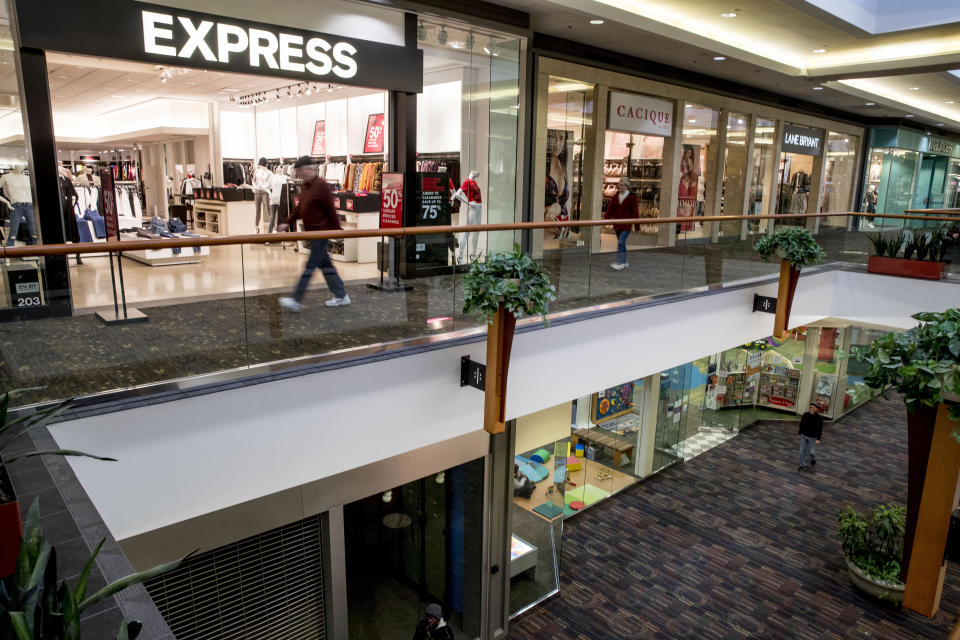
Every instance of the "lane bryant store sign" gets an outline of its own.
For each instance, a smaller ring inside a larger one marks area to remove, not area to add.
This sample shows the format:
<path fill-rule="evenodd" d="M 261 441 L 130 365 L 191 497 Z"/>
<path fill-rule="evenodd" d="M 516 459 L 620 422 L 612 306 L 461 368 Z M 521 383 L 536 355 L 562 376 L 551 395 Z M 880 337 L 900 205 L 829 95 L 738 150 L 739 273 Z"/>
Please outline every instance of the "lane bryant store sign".
<path fill-rule="evenodd" d="M 21 47 L 178 66 L 282 77 L 306 81 L 321 81 L 414 93 L 422 91 L 422 52 L 416 49 L 276 26 L 125 0 L 99 0 L 82 4 L 74 0 L 15 0 L 21 36 Z"/>

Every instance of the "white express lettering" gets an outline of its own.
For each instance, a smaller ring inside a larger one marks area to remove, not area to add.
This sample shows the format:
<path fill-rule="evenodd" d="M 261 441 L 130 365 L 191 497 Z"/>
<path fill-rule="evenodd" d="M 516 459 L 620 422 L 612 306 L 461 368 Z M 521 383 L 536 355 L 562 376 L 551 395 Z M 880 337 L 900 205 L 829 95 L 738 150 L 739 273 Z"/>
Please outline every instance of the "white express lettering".
<path fill-rule="evenodd" d="M 211 21 L 201 21 L 199 27 L 195 27 L 190 18 L 178 17 L 179 21 L 183 26 L 188 36 L 188 40 L 179 53 L 179 57 L 186 58 L 191 58 L 194 52 L 199 50 L 204 59 L 208 61 L 215 62 L 217 58 L 205 40 L 206 36 L 215 24 Z"/>
<path fill-rule="evenodd" d="M 249 34 L 250 66 L 259 67 L 259 58 L 262 57 L 269 67 L 273 69 L 279 68 L 275 58 L 279 45 L 277 36 L 270 32 L 263 30 L 251 28 Z"/>
<path fill-rule="evenodd" d="M 279 36 L 279 64 L 281 69 L 289 71 L 303 72 L 305 67 L 304 63 L 291 60 L 291 58 L 303 58 L 303 38 L 299 36 L 281 33 Z"/>
<path fill-rule="evenodd" d="M 308 62 L 305 66 L 307 70 L 316 75 L 322 76 L 331 72 L 333 62 L 327 52 L 331 50 L 330 44 L 321 38 L 312 38 L 307 42 L 306 49 L 307 56 L 315 62 Z"/>
<path fill-rule="evenodd" d="M 352 56 L 357 53 L 357 49 L 348 43 L 340 42 L 333 46 L 333 58 L 339 65 L 333 68 L 333 72 L 338 76 L 346 79 L 354 77 L 357 72 L 357 65 Z"/>
<path fill-rule="evenodd" d="M 224 63 L 229 63 L 230 53 L 240 53 L 246 50 L 248 45 L 248 39 L 246 30 L 233 25 L 223 24 L 218 24 L 217 27 L 219 62 Z"/>
<path fill-rule="evenodd" d="M 169 15 L 146 11 L 142 11 L 143 30 L 144 38 L 144 49 L 146 53 L 161 55 L 176 56 L 177 52 L 175 47 L 167 45 L 161 45 L 157 44 L 157 39 L 173 40 L 173 31 L 169 29 L 160 28 L 155 25 L 162 24 L 173 25 L 173 18 Z"/>

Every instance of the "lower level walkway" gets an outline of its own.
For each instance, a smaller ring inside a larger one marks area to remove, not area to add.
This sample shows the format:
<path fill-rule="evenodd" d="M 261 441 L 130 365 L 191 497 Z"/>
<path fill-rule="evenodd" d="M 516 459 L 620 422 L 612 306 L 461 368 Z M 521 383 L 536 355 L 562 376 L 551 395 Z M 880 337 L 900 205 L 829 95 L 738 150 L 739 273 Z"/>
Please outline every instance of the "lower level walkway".
<path fill-rule="evenodd" d="M 902 401 L 878 399 L 836 423 L 827 423 L 815 472 L 797 473 L 797 423 L 763 422 L 727 442 L 648 480 L 564 523 L 560 594 L 513 621 L 508 638 L 519 640 L 549 638 L 590 639 L 627 638 L 720 640 L 731 638 L 832 640 L 844 638 L 945 639 L 960 615 L 960 566 L 949 566 L 940 612 L 932 619 L 867 598 L 854 589 L 848 578 L 836 530 L 836 514 L 848 504 L 862 511 L 884 501 L 906 502 L 906 416 Z"/>

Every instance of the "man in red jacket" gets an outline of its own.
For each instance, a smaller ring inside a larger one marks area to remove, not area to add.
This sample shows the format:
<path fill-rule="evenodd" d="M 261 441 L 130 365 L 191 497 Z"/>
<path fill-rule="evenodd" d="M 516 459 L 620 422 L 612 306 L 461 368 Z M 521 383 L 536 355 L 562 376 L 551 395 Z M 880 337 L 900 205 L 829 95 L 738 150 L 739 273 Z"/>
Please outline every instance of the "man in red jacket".
<path fill-rule="evenodd" d="M 298 206 L 288 220 L 291 229 L 295 229 L 295 222 L 298 218 L 303 219 L 304 231 L 340 230 L 339 216 L 334 208 L 332 193 L 325 180 L 318 177 L 318 171 L 312 159 L 305 155 L 296 161 L 294 165 L 298 177 L 303 180 L 305 189 L 301 192 Z M 349 305 L 351 301 L 328 253 L 328 239 L 318 239 L 309 241 L 310 255 L 292 298 L 283 297 L 278 300 L 282 307 L 294 311 L 300 311 L 301 303 L 314 270 L 320 269 L 334 297 L 324 303 L 331 307 Z"/>
<path fill-rule="evenodd" d="M 609 202 L 607 210 L 603 215 L 603 219 L 622 219 L 639 218 L 638 201 L 636 197 L 631 191 L 631 184 L 629 178 L 623 177 L 620 181 L 618 192 Z M 612 269 L 622 270 L 628 266 L 627 257 L 626 242 L 632 227 L 636 227 L 639 225 L 623 224 L 613 224 L 618 240 L 618 248 L 617 261 L 610 265 Z"/>

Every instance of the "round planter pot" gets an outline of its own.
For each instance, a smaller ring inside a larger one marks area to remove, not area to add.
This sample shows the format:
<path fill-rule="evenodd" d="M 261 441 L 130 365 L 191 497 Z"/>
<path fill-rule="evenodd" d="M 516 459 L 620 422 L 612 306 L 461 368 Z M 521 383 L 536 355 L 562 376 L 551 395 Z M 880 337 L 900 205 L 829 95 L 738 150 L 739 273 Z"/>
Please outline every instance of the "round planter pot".
<path fill-rule="evenodd" d="M 875 598 L 898 603 L 902 603 L 905 589 L 905 585 L 894 584 L 874 579 L 866 574 L 849 560 L 845 558 L 846 563 L 851 580 L 856 587 L 865 593 Z"/>

